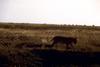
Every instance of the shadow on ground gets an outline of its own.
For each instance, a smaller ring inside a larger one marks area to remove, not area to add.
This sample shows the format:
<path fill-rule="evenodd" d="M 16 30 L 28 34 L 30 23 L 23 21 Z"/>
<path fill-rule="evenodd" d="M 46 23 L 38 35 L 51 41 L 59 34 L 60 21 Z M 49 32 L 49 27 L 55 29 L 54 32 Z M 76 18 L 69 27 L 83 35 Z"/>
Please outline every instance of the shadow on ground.
<path fill-rule="evenodd" d="M 49 50 L 45 49 L 45 50 L 36 49 L 34 50 L 33 50 L 28 53 L 19 53 L 11 54 L 4 56 L 6 55 L 0 55 L 0 67 L 60 67 L 64 66 L 62 67 L 70 66 L 68 67 L 75 66 L 84 66 L 99 65 L 100 67 L 100 52 L 93 52 L 95 53 L 91 52 L 92 53 L 88 52 L 87 53 L 85 52 L 78 52 L 64 51 L 60 51 L 51 49 Z"/>
<path fill-rule="evenodd" d="M 72 65 L 70 64 L 75 65 L 90 65 L 95 64 L 99 65 L 100 63 L 100 53 L 98 52 L 91 53 L 93 52 L 89 53 L 91 52 L 84 53 L 86 52 L 78 52 L 64 51 L 65 52 L 54 50 L 33 50 L 32 53 L 38 56 L 39 56 L 39 57 L 44 59 L 44 61 L 43 65 L 51 67 L 52 66 L 54 66 L 59 65 L 57 66 L 66 65 Z"/>

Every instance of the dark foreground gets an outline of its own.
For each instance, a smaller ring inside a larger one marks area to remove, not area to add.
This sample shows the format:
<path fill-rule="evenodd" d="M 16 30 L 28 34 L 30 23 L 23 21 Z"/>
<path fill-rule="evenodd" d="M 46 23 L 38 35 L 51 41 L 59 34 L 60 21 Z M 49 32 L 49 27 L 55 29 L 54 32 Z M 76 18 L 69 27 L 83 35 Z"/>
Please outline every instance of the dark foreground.
<path fill-rule="evenodd" d="M 41 50 L 43 51 L 39 50 L 35 50 L 37 51 L 33 50 L 32 53 L 35 54 L 41 58 L 43 58 L 44 59 L 43 64 L 44 66 L 49 67 L 58 65 L 59 66 L 66 65 L 64 66 L 68 65 L 72 65 L 70 64 L 75 65 L 91 65 L 95 64 L 99 65 L 100 63 L 100 53 L 99 52 L 89 53 L 91 52 L 84 53 L 86 52 L 69 52 L 71 51 L 63 52 L 55 50 Z"/>
<path fill-rule="evenodd" d="M 81 67 L 80 66 L 84 67 L 85 66 L 90 66 L 95 65 L 93 66 L 97 65 L 95 66 L 100 66 L 100 52 L 96 52 L 92 53 L 91 51 L 91 53 L 89 52 L 85 53 L 87 52 L 75 52 L 65 51 L 65 52 L 54 50 L 33 50 L 30 52 L 34 55 L 30 56 L 29 54 L 23 54 L 25 55 L 18 53 L 20 54 L 17 54 L 13 56 L 8 55 L 11 57 L 4 56 L 0 56 L 0 67 L 15 67 L 13 66 L 20 67 L 63 67 L 61 66 L 66 67 L 66 66 L 68 67 L 77 66 Z M 11 59 L 11 58 L 15 60 L 13 62 Z M 36 59 L 37 57 L 40 58 L 42 59 Z M 36 57 L 33 59 L 31 58 Z"/>

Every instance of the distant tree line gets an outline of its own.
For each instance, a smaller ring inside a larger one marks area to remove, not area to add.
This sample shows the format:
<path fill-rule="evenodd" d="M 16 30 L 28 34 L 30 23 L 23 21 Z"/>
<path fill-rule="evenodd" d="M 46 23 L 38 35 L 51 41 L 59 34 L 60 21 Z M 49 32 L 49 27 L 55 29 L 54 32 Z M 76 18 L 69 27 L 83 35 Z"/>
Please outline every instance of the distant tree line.
<path fill-rule="evenodd" d="M 96 26 L 94 25 L 90 26 L 84 25 L 67 25 L 65 24 L 61 25 L 47 24 L 37 24 L 23 23 L 2 23 L 4 22 L 0 23 L 0 28 L 7 28 L 11 29 L 9 28 L 14 29 L 33 29 L 31 30 L 36 29 L 42 30 L 45 29 L 45 30 L 48 29 L 46 30 L 51 29 L 55 30 L 59 29 L 63 30 L 64 28 L 64 30 L 77 29 L 82 29 L 95 30 L 100 30 L 100 26 Z"/>

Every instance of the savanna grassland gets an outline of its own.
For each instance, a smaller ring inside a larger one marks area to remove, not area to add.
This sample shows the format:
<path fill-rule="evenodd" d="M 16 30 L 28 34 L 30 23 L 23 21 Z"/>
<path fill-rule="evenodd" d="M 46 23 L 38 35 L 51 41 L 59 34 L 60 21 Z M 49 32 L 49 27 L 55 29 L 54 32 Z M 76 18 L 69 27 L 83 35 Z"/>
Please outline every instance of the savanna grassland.
<path fill-rule="evenodd" d="M 0 61 L 1 66 L 4 67 L 35 67 L 41 67 L 42 61 L 44 61 L 44 59 L 32 53 L 32 51 L 34 52 L 36 50 L 50 50 L 50 49 L 59 51 L 64 52 L 65 50 L 66 54 L 68 52 L 78 52 L 87 53 L 100 52 L 100 27 L 95 26 L 91 26 L 71 25 L 60 25 L 44 24 L 35 24 L 15 23 L 0 23 L 0 60 L 4 60 L 2 61 Z M 49 45 L 53 42 L 51 40 L 54 36 L 58 36 L 73 37 L 77 38 L 77 43 L 73 48 L 67 49 L 64 47 L 67 45 L 63 44 L 58 44 L 52 48 L 47 48 L 44 46 Z M 61 66 L 57 66 L 57 64 L 53 67 L 59 67 Z M 76 65 L 72 65 L 70 66 L 74 66 Z"/>
<path fill-rule="evenodd" d="M 23 24 L 25 23 L 21 24 L 5 23 L 1 23 L 0 26 L 0 41 L 1 47 L 15 47 L 22 43 L 30 43 L 43 44 L 43 48 L 41 49 L 45 49 L 45 45 L 47 44 L 51 44 L 52 43 L 51 39 L 55 36 L 59 36 L 72 37 L 76 37 L 78 41 L 77 42 L 77 43 L 72 50 L 75 51 L 82 51 L 82 52 L 86 51 L 93 52 L 93 51 L 100 52 L 100 40 L 99 42 L 100 38 L 100 27 L 90 26 L 79 26 L 75 25 L 77 26 L 71 25 L 55 25 L 39 24 Z M 63 47 L 65 47 L 65 45 L 58 45 L 56 46 L 58 47 L 53 49 L 62 50 L 67 50 Z M 23 50 L 25 48 L 24 46 Z M 9 44 L 6 44 L 7 43 Z"/>

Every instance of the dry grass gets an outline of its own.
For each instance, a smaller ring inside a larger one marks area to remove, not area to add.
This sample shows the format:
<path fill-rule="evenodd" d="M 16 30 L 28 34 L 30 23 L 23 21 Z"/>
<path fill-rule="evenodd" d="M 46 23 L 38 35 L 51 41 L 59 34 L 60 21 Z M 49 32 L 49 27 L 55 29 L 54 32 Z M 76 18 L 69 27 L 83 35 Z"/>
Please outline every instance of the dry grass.
<path fill-rule="evenodd" d="M 12 67 L 16 67 L 16 65 L 18 65 L 22 67 L 27 67 L 29 65 L 33 66 L 33 67 L 37 65 L 33 64 L 33 63 L 33 59 L 35 61 L 37 62 L 35 62 L 34 63 L 37 63 L 38 62 L 39 65 L 41 65 L 41 61 L 39 64 L 39 61 L 37 61 L 42 59 L 38 57 L 37 57 L 30 53 L 31 50 L 36 49 L 41 49 L 41 50 L 46 49 L 51 49 L 44 46 L 49 45 L 52 43 L 51 39 L 55 36 L 64 36 L 77 37 L 78 42 L 77 43 L 74 47 L 70 49 L 66 49 L 65 46 L 67 45 L 62 44 L 58 44 L 53 47 L 53 49 L 59 50 L 62 51 L 71 51 L 75 52 L 73 51 L 88 52 L 100 52 L 100 29 L 99 27 L 95 27 L 79 26 L 68 26 L 64 25 L 62 26 L 58 25 L 60 26 L 54 25 L 48 25 L 42 24 L 44 25 L 36 25 L 32 24 L 34 25 L 27 24 L 29 25 L 25 24 L 2 24 L 1 22 L 0 27 L 0 56 L 2 55 L 7 57 L 12 61 L 8 61 L 12 63 L 11 64 L 7 63 L 9 64 L 8 66 Z M 42 47 L 40 48 L 39 47 L 39 45 L 42 45 Z M 36 47 L 33 46 L 35 45 Z M 37 44 L 38 46 L 36 46 Z M 13 66 L 10 66 L 11 65 Z"/>
<path fill-rule="evenodd" d="M 62 30 L 63 29 L 48 29 L 50 28 L 46 29 L 47 30 L 43 29 L 42 30 L 43 25 L 39 25 L 38 26 L 42 28 L 40 29 L 32 29 L 34 30 L 27 28 L 29 29 L 23 29 L 19 28 L 21 29 L 17 28 L 17 27 L 12 29 L 10 28 L 0 28 L 0 44 L 1 44 L 0 48 L 6 47 L 11 49 L 12 48 L 16 48 L 17 44 L 18 45 L 22 46 L 19 44 L 24 43 L 29 43 L 42 44 L 44 46 L 47 44 L 51 44 L 52 43 L 51 40 L 54 36 L 66 36 L 77 37 L 78 41 L 76 45 L 74 46 L 75 47 L 70 50 L 75 51 L 87 51 L 91 52 L 95 51 L 99 52 L 100 51 L 99 46 L 100 48 L 100 37 L 99 33 L 100 35 L 100 30 L 96 30 L 96 29 L 94 30 L 91 26 L 91 30 L 90 27 L 88 30 L 88 26 L 85 30 L 83 27 L 83 30 L 81 26 L 81 28 L 77 28 L 76 29 L 77 25 L 74 30 L 73 28 L 69 30 L 68 28 L 68 30 L 66 29 L 67 27 L 66 25 L 66 28 Z M 65 45 L 58 45 L 57 49 L 55 46 L 54 49 L 61 50 L 65 50 Z M 13 25 L 12 23 L 12 26 L 13 27 L 16 27 L 14 26 Z M 41 48 L 44 49 L 45 49 L 45 47 Z M 9 23 L 8 26 L 9 27 L 10 27 Z M 19 48 L 23 48 L 23 44 L 22 47 Z M 63 28 L 63 27 L 64 26 L 60 27 Z M 49 25 L 47 26 L 49 27 Z M 23 28 L 23 25 L 22 26 Z M 44 26 L 45 28 L 45 25 Z"/>

